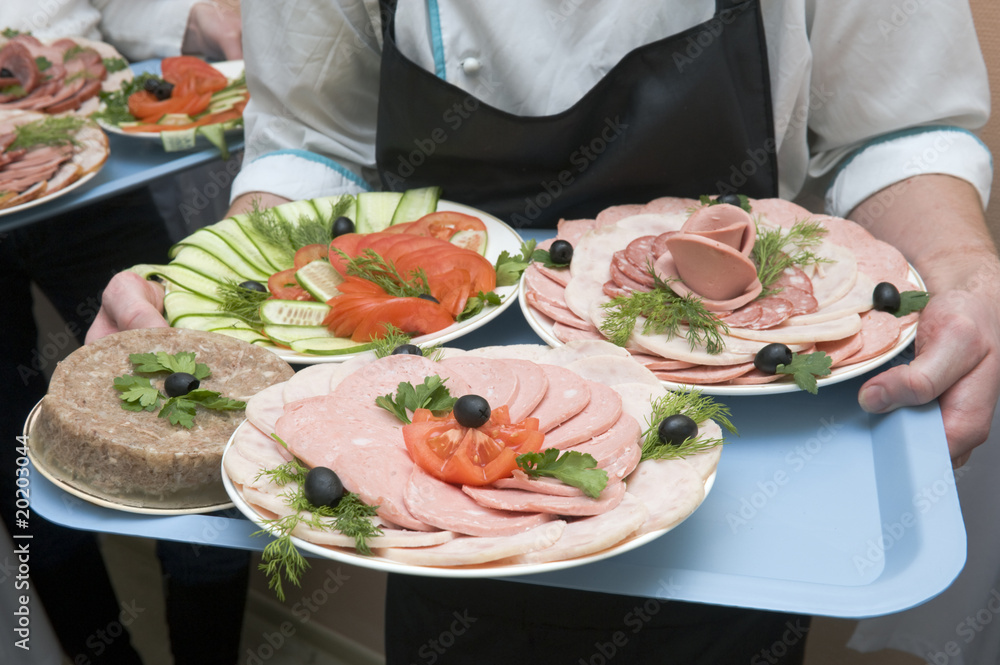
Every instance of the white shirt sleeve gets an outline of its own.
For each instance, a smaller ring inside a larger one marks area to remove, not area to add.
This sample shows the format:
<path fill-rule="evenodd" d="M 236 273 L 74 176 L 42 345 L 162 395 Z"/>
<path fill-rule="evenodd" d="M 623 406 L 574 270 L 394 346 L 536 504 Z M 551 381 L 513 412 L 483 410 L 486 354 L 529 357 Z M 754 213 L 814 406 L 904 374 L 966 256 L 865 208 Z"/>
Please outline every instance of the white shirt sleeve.
<path fill-rule="evenodd" d="M 92 4 L 102 13 L 99 27 L 105 41 L 113 45 L 130 60 L 141 60 L 156 57 L 167 57 L 180 55 L 191 7 L 200 0 L 91 0 Z"/>
<path fill-rule="evenodd" d="M 864 0 L 814 0 L 808 17 L 813 63 L 811 89 L 826 92 L 815 97 L 810 109 L 810 176 L 830 178 L 826 203 L 829 213 L 843 217 L 863 200 L 891 185 L 914 175 L 933 173 L 946 174 L 965 179 L 977 187 L 985 207 L 993 171 L 989 151 L 971 132 L 985 124 L 990 111 L 987 75 L 967 2 L 951 0 L 929 3 L 895 3 Z"/>
<path fill-rule="evenodd" d="M 327 0 L 246 0 L 243 6 L 246 71 L 251 98 L 245 113 L 246 149 L 243 168 L 233 183 L 232 198 L 248 192 L 263 191 L 293 199 L 299 199 L 370 190 L 377 181 L 375 170 L 375 142 L 381 50 L 381 27 L 377 0 L 338 2 Z"/>

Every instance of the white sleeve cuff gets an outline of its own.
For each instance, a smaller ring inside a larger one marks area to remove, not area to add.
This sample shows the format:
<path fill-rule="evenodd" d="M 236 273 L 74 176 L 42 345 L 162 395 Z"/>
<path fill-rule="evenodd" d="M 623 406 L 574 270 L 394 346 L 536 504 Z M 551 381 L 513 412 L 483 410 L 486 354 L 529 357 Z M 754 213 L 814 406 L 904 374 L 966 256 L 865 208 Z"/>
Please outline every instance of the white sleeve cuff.
<path fill-rule="evenodd" d="M 984 209 L 988 203 L 992 178 L 992 161 L 990 151 L 972 132 L 955 127 L 929 127 L 896 134 L 867 144 L 845 160 L 834 177 L 826 195 L 826 206 L 828 214 L 844 217 L 869 196 L 897 182 L 916 175 L 931 174 L 949 175 L 969 181 L 979 192 Z"/>
<path fill-rule="evenodd" d="M 342 194 L 354 194 L 371 189 L 358 175 L 333 161 L 311 152 L 300 150 L 284 150 L 266 154 L 243 166 L 232 185 L 231 202 L 244 193 L 265 192 L 277 195 L 293 201 Z"/>

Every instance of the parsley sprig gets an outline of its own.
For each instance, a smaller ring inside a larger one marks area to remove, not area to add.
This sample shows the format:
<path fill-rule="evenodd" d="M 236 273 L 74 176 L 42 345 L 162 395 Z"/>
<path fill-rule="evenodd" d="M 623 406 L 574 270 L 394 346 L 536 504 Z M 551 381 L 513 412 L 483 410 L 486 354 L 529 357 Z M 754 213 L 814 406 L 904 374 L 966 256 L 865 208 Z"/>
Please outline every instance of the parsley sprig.
<path fill-rule="evenodd" d="M 519 455 L 516 459 L 518 465 L 529 477 L 534 478 L 545 476 L 554 478 L 568 485 L 581 489 L 588 497 L 597 499 L 607 484 L 608 476 L 605 470 L 597 468 L 597 461 L 592 455 L 571 450 L 561 451 L 556 448 L 550 448 L 540 452 L 526 453 Z"/>
<path fill-rule="evenodd" d="M 298 550 L 292 538 L 293 531 L 301 524 L 317 529 L 335 531 L 354 538 L 356 551 L 366 555 L 371 553 L 368 539 L 382 534 L 382 530 L 372 521 L 378 507 L 365 504 L 356 493 L 346 492 L 336 507 L 311 505 L 305 497 L 303 486 L 308 469 L 299 459 L 294 459 L 273 469 L 261 470 L 256 479 L 266 477 L 279 486 L 290 485 L 289 489 L 281 495 L 287 505 L 295 512 L 277 519 L 264 520 L 265 529 L 255 532 L 251 535 L 271 535 L 275 538 L 265 546 L 259 568 L 268 576 L 269 586 L 280 600 L 284 601 L 283 577 L 297 586 L 309 564 Z"/>
<path fill-rule="evenodd" d="M 929 292 L 912 290 L 910 291 L 904 291 L 900 292 L 900 307 L 891 313 L 898 318 L 917 311 L 921 311 L 928 304 L 930 296 Z"/>
<path fill-rule="evenodd" d="M 198 407 L 217 411 L 240 410 L 245 409 L 245 402 L 225 397 L 218 392 L 205 389 L 195 389 L 184 395 L 168 397 L 155 388 L 148 377 L 133 374 L 116 377 L 113 381 L 114 388 L 119 391 L 122 408 L 129 411 L 158 411 L 158 417 L 166 418 L 172 425 L 179 425 L 189 429 L 193 427 Z M 212 374 L 207 364 L 196 362 L 196 355 L 191 352 L 181 352 L 174 354 L 155 352 L 129 355 L 135 373 L 148 374 L 184 372 L 192 375 L 200 381 Z"/>
<path fill-rule="evenodd" d="M 793 353 L 791 364 L 778 364 L 775 373 L 791 375 L 797 385 L 811 394 L 818 394 L 818 388 L 817 377 L 828 376 L 831 372 L 832 358 L 822 351 L 805 354 Z"/>
<path fill-rule="evenodd" d="M 436 413 L 446 413 L 452 409 L 457 399 L 451 396 L 449 390 L 444 384 L 445 380 L 436 375 L 425 377 L 423 384 L 415 386 L 408 382 L 399 382 L 395 396 L 389 394 L 375 398 L 376 404 L 393 414 L 402 422 L 408 424 L 412 421 L 409 414 L 421 407 Z"/>
<path fill-rule="evenodd" d="M 653 401 L 651 405 L 652 409 L 642 436 L 642 447 L 641 460 L 654 459 L 677 459 L 700 453 L 726 441 L 722 439 L 696 437 L 685 441 L 679 446 L 668 445 L 660 441 L 658 431 L 660 421 L 672 415 L 685 414 L 698 424 L 711 419 L 731 433 L 736 434 L 737 430 L 732 424 L 728 407 L 717 402 L 712 397 L 703 395 L 699 390 L 686 391 L 671 391 Z"/>
<path fill-rule="evenodd" d="M 538 249 L 536 240 L 530 239 L 522 243 L 520 254 L 512 255 L 505 250 L 500 253 L 494 267 L 497 275 L 496 286 L 509 286 L 517 283 L 525 269 L 533 262 L 541 263 L 546 267 L 558 269 L 568 268 L 568 264 L 557 264 L 552 262 L 548 250 Z"/>

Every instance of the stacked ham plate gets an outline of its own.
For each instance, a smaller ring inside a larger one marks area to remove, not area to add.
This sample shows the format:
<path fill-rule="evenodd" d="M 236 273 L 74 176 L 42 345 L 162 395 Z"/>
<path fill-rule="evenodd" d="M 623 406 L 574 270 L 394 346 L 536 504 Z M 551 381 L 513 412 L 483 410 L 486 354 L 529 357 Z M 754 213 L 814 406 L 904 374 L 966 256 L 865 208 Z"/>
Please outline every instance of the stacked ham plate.
<path fill-rule="evenodd" d="M 660 381 L 622 350 L 608 343 L 583 341 L 555 349 L 534 345 L 491 347 L 470 351 L 446 349 L 436 362 L 419 356 L 395 355 L 376 360 L 369 353 L 340 364 L 311 365 L 285 383 L 264 390 L 247 403 L 247 421 L 235 434 L 222 464 L 235 493 L 234 500 L 254 521 L 286 515 L 291 511 L 282 495 L 288 488 L 275 485 L 259 472 L 277 467 L 296 456 L 308 466 L 327 466 L 338 473 L 347 490 L 357 493 L 367 505 L 375 505 L 383 534 L 370 540 L 371 558 L 355 554 L 353 538 L 300 525 L 292 534 L 359 565 L 387 569 L 412 566 L 431 575 L 515 574 L 584 563 L 653 539 L 689 516 L 702 502 L 718 462 L 721 445 L 683 459 L 640 461 L 640 438 L 650 416 L 651 402 L 667 392 Z M 377 396 L 394 393 L 401 381 L 417 385 L 432 374 L 444 378 L 453 397 L 474 393 L 486 398 L 493 408 L 507 404 L 513 423 L 528 416 L 538 418 L 546 439 L 542 447 L 591 453 L 610 481 L 597 499 L 586 497 L 580 490 L 551 479 L 530 480 L 520 471 L 487 487 L 456 486 L 436 479 L 413 464 L 404 445 L 400 420 L 374 403 Z M 699 424 L 699 438 L 721 440 L 721 428 L 710 420 Z M 289 446 L 287 450 L 269 436 L 274 432 Z"/>
<path fill-rule="evenodd" d="M 0 211 L 56 194 L 85 177 L 97 172 L 107 159 L 109 148 L 107 137 L 94 122 L 80 120 L 80 127 L 73 133 L 72 142 L 59 145 L 47 145 L 41 144 L 25 147 L 16 147 L 17 128 L 25 124 L 46 122 L 50 117 L 42 113 L 27 111 L 0 111 Z"/>
<path fill-rule="evenodd" d="M 748 299 L 725 301 L 709 309 L 729 327 L 722 353 L 710 354 L 703 344 L 692 346 L 682 334 L 674 337 L 641 333 L 642 317 L 625 348 L 667 385 L 742 386 L 780 381 L 774 389 L 795 389 L 788 375 L 768 375 L 754 368 L 753 359 L 758 350 L 772 342 L 784 343 L 795 353 L 822 351 L 831 356 L 835 376 L 897 349 L 914 333 L 916 314 L 900 317 L 873 309 L 873 288 L 880 282 L 891 282 L 900 292 L 921 289 L 911 278 L 915 275 L 901 253 L 849 220 L 814 214 L 799 206 L 779 199 L 751 200 L 751 219 L 760 229 L 789 229 L 801 221 L 817 222 L 827 231 L 815 253 L 825 260 L 815 265 L 785 270 L 768 295 L 757 299 L 748 286 Z M 592 220 L 561 220 L 557 236 L 575 247 L 569 269 L 552 269 L 534 263 L 525 271 L 522 283 L 522 306 L 533 328 L 553 345 L 580 339 L 605 339 L 600 328 L 608 312 L 603 306 L 617 296 L 655 288 L 650 268 L 661 278 L 675 276 L 668 268 L 674 264 L 668 246 L 679 252 L 684 245 L 672 244 L 693 215 L 706 212 L 706 206 L 693 199 L 661 198 L 647 204 L 611 207 Z M 739 254 L 738 246 L 727 254 Z"/>
<path fill-rule="evenodd" d="M 0 110 L 29 110 L 53 114 L 72 113 L 85 116 L 96 110 L 99 104 L 98 94 L 102 91 L 113 91 L 119 88 L 122 81 L 131 78 L 131 71 L 126 67 L 113 73 L 108 71 L 105 60 L 125 60 L 114 48 L 106 44 L 81 38 L 64 38 L 45 44 L 30 34 L 20 34 L 0 42 Z"/>

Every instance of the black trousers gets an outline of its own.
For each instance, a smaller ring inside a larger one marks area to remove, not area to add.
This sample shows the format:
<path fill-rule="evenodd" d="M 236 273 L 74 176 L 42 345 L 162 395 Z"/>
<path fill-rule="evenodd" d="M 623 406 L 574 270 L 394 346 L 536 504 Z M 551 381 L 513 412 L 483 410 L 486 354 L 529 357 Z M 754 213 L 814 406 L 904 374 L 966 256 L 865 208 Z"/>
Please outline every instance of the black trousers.
<path fill-rule="evenodd" d="M 533 663 L 541 665 L 776 665 L 802 664 L 810 617 L 788 614 L 570 590 L 518 582 L 432 578 L 390 574 L 388 582 L 385 637 L 388 665 L 490 665 Z"/>

